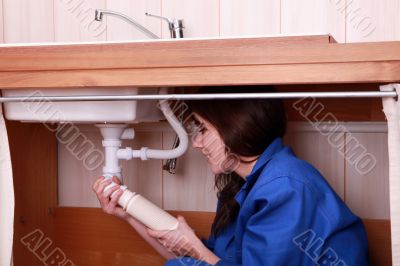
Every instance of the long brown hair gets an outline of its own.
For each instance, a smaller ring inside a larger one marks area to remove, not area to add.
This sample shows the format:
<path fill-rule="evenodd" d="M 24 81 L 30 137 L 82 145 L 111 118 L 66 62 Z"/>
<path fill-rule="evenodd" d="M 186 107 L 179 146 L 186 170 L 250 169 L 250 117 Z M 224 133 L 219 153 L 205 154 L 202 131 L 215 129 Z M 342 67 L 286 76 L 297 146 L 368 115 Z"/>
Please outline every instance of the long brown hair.
<path fill-rule="evenodd" d="M 274 139 L 284 136 L 286 128 L 286 115 L 282 101 L 278 99 L 236 99 L 234 100 L 200 100 L 186 101 L 190 111 L 197 114 L 212 124 L 217 130 L 224 142 L 229 152 L 239 156 L 248 157 L 260 156 L 266 148 L 271 144 Z M 218 192 L 219 206 L 213 224 L 213 234 L 216 236 L 232 222 L 239 210 L 239 206 L 234 197 L 241 188 L 245 181 L 244 179 L 234 172 L 219 174 L 215 176 L 215 185 Z M 274 91 L 273 86 L 235 86 L 219 87 L 213 86 L 200 88 L 199 93 L 270 92 Z"/>

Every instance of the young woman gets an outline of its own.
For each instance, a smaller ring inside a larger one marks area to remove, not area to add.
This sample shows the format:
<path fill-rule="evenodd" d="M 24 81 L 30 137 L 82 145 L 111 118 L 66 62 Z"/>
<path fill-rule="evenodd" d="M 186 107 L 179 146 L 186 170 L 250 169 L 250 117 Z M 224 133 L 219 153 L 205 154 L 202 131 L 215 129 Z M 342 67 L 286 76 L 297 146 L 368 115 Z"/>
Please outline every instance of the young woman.
<path fill-rule="evenodd" d="M 200 149 L 208 161 L 210 167 L 215 176 L 215 183 L 218 190 L 218 203 L 216 215 L 209 239 L 200 240 L 182 217 L 177 217 L 180 223 L 178 229 L 173 231 L 154 231 L 146 228 L 115 205 L 122 191 L 109 198 L 116 188 L 103 193 L 104 187 L 110 183 L 101 178 L 92 186 L 104 211 L 122 218 L 132 225 L 143 238 L 168 260 L 166 265 L 296 265 L 368 265 L 368 249 L 366 233 L 362 223 L 336 194 L 323 177 L 312 165 L 296 157 L 292 150 L 281 142 L 286 130 L 286 117 L 282 101 L 278 100 L 262 99 L 243 100 L 198 101 L 187 101 L 187 105 L 192 113 L 191 120 L 196 123 L 198 129 L 193 139 L 193 147 Z M 269 86 L 240 86 L 231 86 L 222 88 L 214 87 L 202 88 L 201 92 L 209 93 L 218 92 L 228 92 L 273 91 Z"/>

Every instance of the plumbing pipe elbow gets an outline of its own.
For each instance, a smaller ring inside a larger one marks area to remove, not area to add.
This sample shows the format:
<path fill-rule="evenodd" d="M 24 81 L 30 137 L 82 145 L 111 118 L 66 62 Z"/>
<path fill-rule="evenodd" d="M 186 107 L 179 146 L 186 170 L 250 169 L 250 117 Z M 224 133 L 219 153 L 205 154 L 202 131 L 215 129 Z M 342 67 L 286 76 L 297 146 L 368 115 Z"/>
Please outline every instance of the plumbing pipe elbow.
<path fill-rule="evenodd" d="M 167 100 L 160 100 L 159 102 L 161 110 L 167 120 L 171 126 L 175 131 L 179 138 L 179 144 L 176 148 L 169 150 L 165 150 L 147 149 L 143 151 L 147 154 L 141 157 L 146 159 L 150 158 L 157 159 L 171 159 L 179 157 L 185 153 L 189 145 L 189 139 L 186 131 L 181 123 L 180 123 L 171 109 Z M 159 93 L 167 93 L 167 88 L 161 88 Z"/>
<path fill-rule="evenodd" d="M 161 111 L 178 136 L 179 138 L 179 144 L 176 148 L 168 150 L 150 149 L 147 147 L 143 147 L 139 150 L 132 150 L 131 148 L 119 149 L 117 152 L 117 158 L 122 159 L 129 160 L 133 158 L 140 158 L 141 160 L 156 159 L 171 159 L 179 157 L 183 155 L 186 151 L 189 145 L 189 139 L 186 131 L 183 126 L 178 120 L 174 114 L 166 100 L 159 101 Z M 160 92 L 165 93 L 167 92 L 166 88 L 161 88 Z"/>
<path fill-rule="evenodd" d="M 123 132 L 121 136 L 121 139 L 127 140 L 131 140 L 135 138 L 135 132 L 133 128 L 126 128 Z"/>
<path fill-rule="evenodd" d="M 117 154 L 118 158 L 123 159 L 141 158 L 141 160 L 156 159 L 171 159 L 179 157 L 183 155 L 186 151 L 189 145 L 189 139 L 186 131 L 183 126 L 178 120 L 174 114 L 166 100 L 159 101 L 161 111 L 178 136 L 179 138 L 179 144 L 176 148 L 168 150 L 150 149 L 147 147 L 143 147 L 139 150 L 133 150 L 129 148 L 123 149 L 118 150 Z M 160 92 L 165 93 L 167 92 L 167 88 L 161 88 Z"/>

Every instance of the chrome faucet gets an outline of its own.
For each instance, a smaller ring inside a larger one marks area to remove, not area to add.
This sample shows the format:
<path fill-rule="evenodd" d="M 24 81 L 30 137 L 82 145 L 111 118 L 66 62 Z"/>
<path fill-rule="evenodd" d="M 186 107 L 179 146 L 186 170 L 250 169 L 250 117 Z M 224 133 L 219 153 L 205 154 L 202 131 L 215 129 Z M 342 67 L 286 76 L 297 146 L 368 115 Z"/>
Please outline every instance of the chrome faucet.
<path fill-rule="evenodd" d="M 137 28 L 142 32 L 152 39 L 159 39 L 161 38 L 137 22 L 133 19 L 124 14 L 114 11 L 99 9 L 95 9 L 95 21 L 102 21 L 104 15 L 109 15 L 117 17 L 129 23 Z M 170 34 L 171 38 L 183 38 L 183 31 L 184 27 L 183 24 L 183 20 L 179 19 L 164 17 L 150 14 L 146 12 L 144 15 L 157 18 L 162 19 L 168 22 Z M 167 171 L 171 174 L 176 174 L 176 164 L 177 158 L 168 159 L 163 166 L 163 170 Z M 173 149 L 179 146 L 179 138 L 176 134 L 173 145 Z"/>
<path fill-rule="evenodd" d="M 129 23 L 137 28 L 149 37 L 153 39 L 159 39 L 161 38 L 131 18 L 126 15 L 119 12 L 107 10 L 99 9 L 95 9 L 95 21 L 102 21 L 104 15 L 109 15 L 117 17 Z M 149 16 L 162 19 L 168 22 L 170 33 L 171 38 L 183 38 L 183 20 L 179 19 L 164 17 L 150 14 L 146 12 L 145 15 Z"/>

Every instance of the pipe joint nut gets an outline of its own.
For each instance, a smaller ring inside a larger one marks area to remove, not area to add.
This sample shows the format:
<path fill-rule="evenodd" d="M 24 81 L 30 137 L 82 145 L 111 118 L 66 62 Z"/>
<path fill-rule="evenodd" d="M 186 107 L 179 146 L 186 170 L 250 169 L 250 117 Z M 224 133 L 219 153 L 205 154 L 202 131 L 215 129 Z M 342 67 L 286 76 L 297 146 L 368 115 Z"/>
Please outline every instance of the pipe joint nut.
<path fill-rule="evenodd" d="M 104 147 L 120 147 L 121 145 L 121 141 L 119 140 L 106 140 L 108 139 L 102 141 L 103 148 Z"/>
<path fill-rule="evenodd" d="M 141 160 L 148 160 L 147 153 L 148 147 L 142 147 L 140 150 L 140 156 Z"/>
<path fill-rule="evenodd" d="M 117 155 L 117 156 L 119 159 L 130 160 L 133 158 L 132 148 L 128 147 L 127 148 L 118 150 Z"/>

